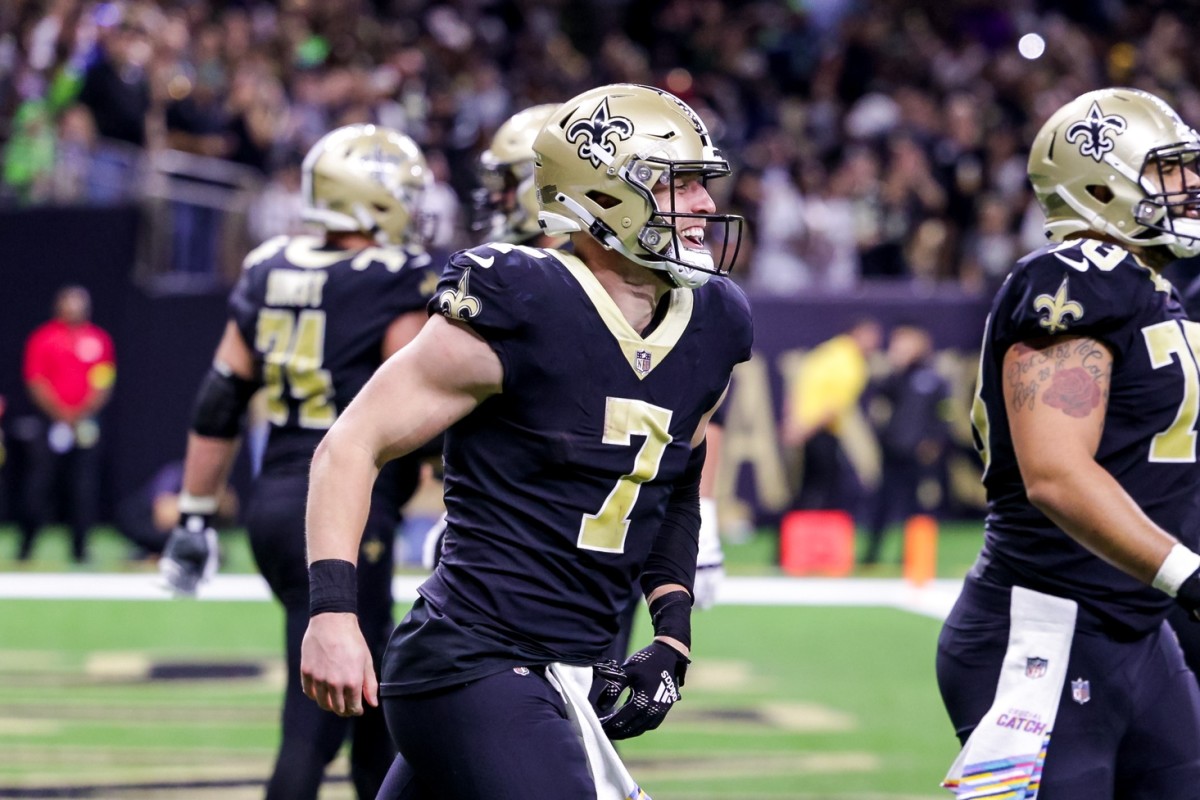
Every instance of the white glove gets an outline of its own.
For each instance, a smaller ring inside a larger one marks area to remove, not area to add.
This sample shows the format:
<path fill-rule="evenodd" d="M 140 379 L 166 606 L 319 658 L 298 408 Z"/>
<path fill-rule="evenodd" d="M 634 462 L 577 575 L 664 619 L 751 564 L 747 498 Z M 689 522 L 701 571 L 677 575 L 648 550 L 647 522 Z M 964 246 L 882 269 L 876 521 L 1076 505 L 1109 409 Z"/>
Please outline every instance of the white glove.
<path fill-rule="evenodd" d="M 218 508 L 218 499 L 214 496 L 194 496 L 182 491 L 178 500 L 180 516 L 166 543 L 158 566 L 168 588 L 178 595 L 195 595 L 199 586 L 210 581 L 217 571 L 219 560 L 218 538 L 211 521 Z"/>
<path fill-rule="evenodd" d="M 723 554 L 720 538 L 716 502 L 713 498 L 701 498 L 700 505 L 701 523 L 699 533 L 697 567 L 693 589 L 694 607 L 701 609 L 711 608 L 716 602 L 720 586 L 724 579 Z"/>
<path fill-rule="evenodd" d="M 195 595 L 199 586 L 211 580 L 217 570 L 219 558 L 218 542 L 216 532 L 208 523 L 208 519 L 201 515 L 186 515 L 179 525 L 171 532 L 158 565 L 160 572 L 169 588 L 177 595 Z"/>

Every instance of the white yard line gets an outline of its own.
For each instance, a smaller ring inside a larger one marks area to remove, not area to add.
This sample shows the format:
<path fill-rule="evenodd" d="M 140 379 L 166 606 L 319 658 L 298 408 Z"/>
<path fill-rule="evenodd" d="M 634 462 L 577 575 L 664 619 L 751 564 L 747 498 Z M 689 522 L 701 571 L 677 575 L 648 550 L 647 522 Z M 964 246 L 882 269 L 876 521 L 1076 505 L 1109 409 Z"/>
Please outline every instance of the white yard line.
<path fill-rule="evenodd" d="M 945 617 L 961 590 L 961 580 L 935 580 L 919 588 L 901 579 L 838 578 L 731 577 L 722 584 L 719 603 L 731 605 L 803 606 L 867 606 L 892 607 L 941 619 Z M 49 599 L 168 600 L 173 596 L 163 587 L 160 576 L 150 573 L 108 574 L 71 573 L 0 573 L 0 599 Z M 259 575 L 237 574 L 217 576 L 199 592 L 199 600 L 264 601 L 272 598 L 264 580 Z M 396 576 L 393 588 L 397 601 L 410 601 L 416 597 L 416 588 L 425 579 L 421 576 Z"/>

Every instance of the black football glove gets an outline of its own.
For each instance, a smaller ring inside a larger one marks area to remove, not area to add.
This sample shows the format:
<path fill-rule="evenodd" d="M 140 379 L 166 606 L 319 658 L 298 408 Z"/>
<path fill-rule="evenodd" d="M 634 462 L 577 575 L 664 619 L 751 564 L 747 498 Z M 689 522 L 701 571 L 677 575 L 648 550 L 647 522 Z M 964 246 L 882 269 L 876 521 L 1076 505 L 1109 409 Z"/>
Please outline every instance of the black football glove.
<path fill-rule="evenodd" d="M 1189 576 L 1180 586 L 1175 597 L 1176 602 L 1187 611 L 1192 622 L 1200 622 L 1200 568 Z"/>
<path fill-rule="evenodd" d="M 596 701 L 597 711 L 602 715 L 600 721 L 605 732 L 612 741 L 631 738 L 658 727 L 672 706 L 681 697 L 679 689 L 683 684 L 689 659 L 673 647 L 662 642 L 655 641 L 647 647 L 631 655 L 620 668 L 613 669 L 615 662 L 596 666 L 596 673 L 607 682 Z M 631 693 L 623 705 L 613 710 L 618 699 L 627 688 Z"/>
<path fill-rule="evenodd" d="M 210 580 L 217 570 L 219 556 L 217 536 L 207 516 L 195 514 L 181 516 L 180 523 L 171 532 L 159 563 L 159 570 L 171 590 L 178 594 L 195 595 L 199 585 Z"/>

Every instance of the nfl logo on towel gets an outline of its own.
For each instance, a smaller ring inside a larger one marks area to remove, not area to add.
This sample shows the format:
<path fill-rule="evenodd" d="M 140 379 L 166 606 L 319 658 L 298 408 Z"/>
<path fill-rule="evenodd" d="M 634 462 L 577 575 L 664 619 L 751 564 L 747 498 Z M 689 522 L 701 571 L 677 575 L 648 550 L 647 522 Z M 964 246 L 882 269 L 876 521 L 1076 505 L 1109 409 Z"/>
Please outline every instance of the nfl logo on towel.
<path fill-rule="evenodd" d="M 646 350 L 637 350 L 635 354 L 635 359 L 634 366 L 638 374 L 643 375 L 649 372 L 651 367 L 651 353 Z"/>
<path fill-rule="evenodd" d="M 1082 678 L 1071 681 L 1072 700 L 1081 705 L 1087 703 L 1090 699 L 1090 682 Z"/>
<path fill-rule="evenodd" d="M 1025 674 L 1027 678 L 1036 679 L 1041 678 L 1046 674 L 1048 665 L 1048 660 L 1040 657 L 1028 657 L 1026 661 Z"/>

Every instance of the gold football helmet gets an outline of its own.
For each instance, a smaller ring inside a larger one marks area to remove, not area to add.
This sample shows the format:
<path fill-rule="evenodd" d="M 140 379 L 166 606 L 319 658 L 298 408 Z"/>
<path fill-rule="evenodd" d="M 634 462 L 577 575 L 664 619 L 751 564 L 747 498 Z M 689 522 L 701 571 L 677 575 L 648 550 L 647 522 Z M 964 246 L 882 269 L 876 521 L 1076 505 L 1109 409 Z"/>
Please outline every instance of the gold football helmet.
<path fill-rule="evenodd" d="M 360 231 L 372 235 L 382 244 L 398 245 L 422 242 L 419 202 L 432 177 L 421 150 L 411 138 L 394 130 L 370 124 L 355 124 L 336 129 L 322 137 L 308 152 L 302 166 L 302 217 L 331 231 Z"/>
<path fill-rule="evenodd" d="M 1057 242 L 1074 232 L 1091 231 L 1107 235 L 1126 245 L 1141 247 L 1166 246 L 1176 258 L 1200 254 L 1200 176 L 1195 171 L 1200 150 L 1200 137 L 1160 98 L 1136 89 L 1112 88 L 1085 93 L 1056 111 L 1038 132 L 1030 151 L 1027 173 L 1046 216 L 1045 233 Z"/>
<path fill-rule="evenodd" d="M 531 107 L 512 116 L 495 133 L 489 147 L 480 155 L 480 176 L 483 187 L 475 197 L 475 230 L 486 232 L 487 240 L 517 243 L 525 242 L 543 233 L 538 222 L 539 207 L 534 179 L 534 161 L 533 142 L 540 129 L 558 108 L 559 104 L 545 104 Z"/>
<path fill-rule="evenodd" d="M 730 169 L 696 112 L 674 95 L 652 87 L 630 84 L 613 84 L 588 91 L 563 104 L 535 138 L 535 177 L 540 203 L 539 223 L 548 235 L 586 231 L 604 245 L 649 268 L 667 271 L 678 286 L 699 287 L 714 274 L 726 274 L 736 258 L 744 219 L 730 214 L 676 213 L 673 197 L 668 208 L 660 208 L 652 192 L 657 183 L 673 186 L 678 178 L 706 179 L 729 175 Z M 701 220 L 708 242 L 720 245 L 720 257 L 714 259 L 711 245 L 702 250 L 685 247 L 676 229 L 677 219 Z"/>

